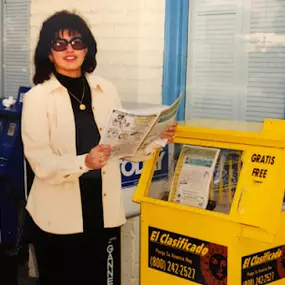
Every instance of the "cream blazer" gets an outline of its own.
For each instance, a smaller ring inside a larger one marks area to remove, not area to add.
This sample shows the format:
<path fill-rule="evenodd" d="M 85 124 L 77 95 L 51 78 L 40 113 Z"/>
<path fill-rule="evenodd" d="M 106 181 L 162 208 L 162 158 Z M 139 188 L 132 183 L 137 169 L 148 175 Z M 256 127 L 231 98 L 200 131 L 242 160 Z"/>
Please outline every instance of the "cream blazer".
<path fill-rule="evenodd" d="M 22 136 L 24 148 L 24 153 L 35 174 L 34 181 L 27 202 L 27 209 L 35 222 L 44 231 L 57 234 L 64 234 L 79 233 L 83 231 L 82 209 L 79 184 L 79 177 L 89 170 L 85 165 L 85 158 L 87 154 L 76 156 L 75 124 L 73 112 L 68 92 L 53 75 L 49 80 L 32 88 L 24 97 L 23 102 L 22 125 Z M 126 221 L 121 193 L 121 184 L 120 161 L 109 163 L 102 170 L 103 213 L 105 227 L 115 227 L 123 225 Z M 100 133 L 102 133 L 106 121 L 112 108 L 121 107 L 121 103 L 116 88 L 109 81 L 97 76 L 87 77 L 91 89 L 92 107 L 95 119 Z M 148 156 L 131 159 L 135 161 L 146 160 Z"/>

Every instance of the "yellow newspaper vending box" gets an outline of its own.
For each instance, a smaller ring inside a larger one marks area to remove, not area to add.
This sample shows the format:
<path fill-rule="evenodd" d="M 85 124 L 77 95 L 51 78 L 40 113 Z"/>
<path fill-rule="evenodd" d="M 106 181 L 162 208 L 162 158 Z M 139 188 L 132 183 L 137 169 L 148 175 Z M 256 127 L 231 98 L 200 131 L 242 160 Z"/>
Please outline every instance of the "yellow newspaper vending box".
<path fill-rule="evenodd" d="M 174 142 L 169 148 L 173 148 L 173 160 L 169 162 L 169 177 L 159 186 L 152 184 L 152 178 L 158 157 L 158 153 L 145 164 L 137 190 L 134 197 L 134 201 L 141 204 L 141 285 L 181 285 L 194 284 L 217 285 L 236 285 L 285 284 L 285 216 L 284 210 L 285 166 L 285 121 L 277 120 L 267 120 L 263 123 L 255 123 L 193 120 L 181 123 L 177 129 Z"/>

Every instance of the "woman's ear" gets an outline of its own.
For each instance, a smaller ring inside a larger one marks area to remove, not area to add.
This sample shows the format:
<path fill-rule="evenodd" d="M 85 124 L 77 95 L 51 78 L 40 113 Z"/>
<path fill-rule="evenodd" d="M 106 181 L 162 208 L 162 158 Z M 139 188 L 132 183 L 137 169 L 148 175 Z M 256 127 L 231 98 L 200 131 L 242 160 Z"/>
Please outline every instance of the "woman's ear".
<path fill-rule="evenodd" d="M 50 62 L 53 63 L 54 61 L 52 54 L 50 54 L 49 57 Z"/>

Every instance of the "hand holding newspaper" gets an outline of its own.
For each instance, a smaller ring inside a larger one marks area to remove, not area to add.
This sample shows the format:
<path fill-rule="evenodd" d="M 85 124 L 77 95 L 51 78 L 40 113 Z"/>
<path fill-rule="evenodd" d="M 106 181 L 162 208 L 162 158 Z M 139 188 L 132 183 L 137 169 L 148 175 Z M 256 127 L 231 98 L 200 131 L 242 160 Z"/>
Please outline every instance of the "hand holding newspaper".
<path fill-rule="evenodd" d="M 171 106 L 167 107 L 163 107 L 156 111 L 145 109 L 130 111 L 122 109 L 113 109 L 111 113 L 104 132 L 101 137 L 100 144 L 107 144 L 112 146 L 111 156 L 109 160 L 118 159 L 123 159 L 127 157 L 131 157 L 137 155 L 147 155 L 150 151 L 152 144 L 165 146 L 167 139 L 161 139 L 161 133 L 175 122 L 176 116 L 182 95 L 180 94 L 179 96 Z"/>

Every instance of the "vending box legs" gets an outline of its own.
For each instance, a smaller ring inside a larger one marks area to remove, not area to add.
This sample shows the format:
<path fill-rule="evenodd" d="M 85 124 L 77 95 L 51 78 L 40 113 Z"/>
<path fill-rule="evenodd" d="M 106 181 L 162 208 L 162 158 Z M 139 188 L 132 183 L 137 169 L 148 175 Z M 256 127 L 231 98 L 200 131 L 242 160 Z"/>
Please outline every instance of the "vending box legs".
<path fill-rule="evenodd" d="M 191 121 L 180 123 L 175 136 L 175 146 L 178 151 L 174 157 L 173 175 L 169 177 L 170 183 L 168 183 L 169 193 L 168 201 L 157 199 L 149 195 L 152 184 L 152 177 L 158 155 L 146 163 L 134 199 L 141 207 L 141 285 L 155 284 L 176 285 L 196 284 L 215 285 L 234 285 L 285 284 L 285 215 L 283 202 L 285 185 L 285 130 L 285 121 L 267 120 L 263 123 L 237 123 L 216 121 Z M 212 149 L 217 152 L 217 160 L 209 159 L 208 155 Z M 228 156 L 234 152 L 240 154 L 238 163 Z M 207 200 L 206 206 L 202 206 L 203 202 L 206 196 Z M 226 153 L 227 158 L 223 160 L 222 156 Z M 214 202 L 215 207 L 207 207 Z M 210 166 L 212 160 L 213 164 L 212 172 Z M 202 173 L 207 168 L 207 175 Z M 209 175 L 209 186 L 206 188 Z"/>

